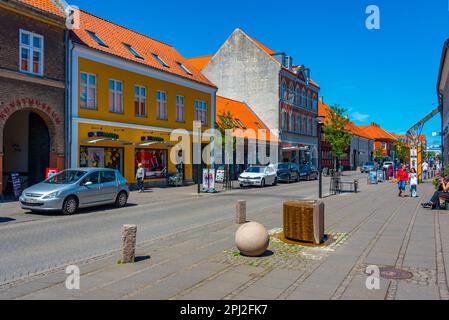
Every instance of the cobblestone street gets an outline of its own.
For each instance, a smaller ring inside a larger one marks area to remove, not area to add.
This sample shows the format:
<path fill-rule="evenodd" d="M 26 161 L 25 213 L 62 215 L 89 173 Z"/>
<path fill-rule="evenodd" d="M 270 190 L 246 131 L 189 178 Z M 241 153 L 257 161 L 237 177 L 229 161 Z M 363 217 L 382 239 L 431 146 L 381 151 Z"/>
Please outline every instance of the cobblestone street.
<path fill-rule="evenodd" d="M 448 299 L 449 235 L 443 231 L 449 228 L 449 214 L 445 211 L 433 211 L 422 209 L 419 204 L 431 196 L 433 188 L 430 182 L 419 186 L 419 198 L 398 198 L 394 182 L 368 186 L 363 179 L 359 194 L 346 194 L 325 198 L 326 233 L 329 239 L 324 247 L 312 247 L 284 244 L 276 236 L 282 227 L 282 198 L 272 197 L 270 205 L 258 207 L 257 212 L 251 210 L 255 202 L 248 201 L 249 219 L 263 223 L 270 230 L 271 240 L 268 252 L 261 258 L 242 257 L 234 246 L 234 235 L 238 227 L 232 219 L 236 199 L 250 199 L 257 196 L 257 192 L 240 193 L 237 198 L 224 195 L 214 197 L 215 201 L 233 202 L 225 206 L 228 213 L 222 220 L 176 232 L 153 239 L 139 242 L 138 251 L 139 261 L 131 265 L 118 265 L 119 255 L 115 253 L 79 264 L 81 272 L 81 290 L 68 291 L 64 284 L 67 276 L 63 268 L 3 285 L 0 294 L 1 299 L 171 299 L 176 300 L 207 299 L 243 300 L 266 299 L 330 299 L 334 300 L 361 299 Z M 379 290 L 368 290 L 365 284 L 367 277 L 366 270 L 369 265 L 379 266 L 381 274 Z M 293 198 L 291 191 L 307 184 L 281 185 L 286 200 Z"/>

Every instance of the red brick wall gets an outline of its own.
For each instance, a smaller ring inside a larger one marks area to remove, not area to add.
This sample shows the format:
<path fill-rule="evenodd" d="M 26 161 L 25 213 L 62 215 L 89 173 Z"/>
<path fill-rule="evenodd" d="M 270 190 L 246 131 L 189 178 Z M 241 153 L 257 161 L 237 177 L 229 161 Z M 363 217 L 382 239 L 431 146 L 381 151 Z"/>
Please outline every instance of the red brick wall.
<path fill-rule="evenodd" d="M 1 8 L 0 13 L 1 28 L 0 29 L 0 68 L 16 71 L 19 71 L 19 35 L 20 29 L 36 33 L 44 37 L 44 75 L 46 78 L 64 81 L 65 64 L 64 51 L 65 46 L 64 31 L 63 29 L 24 16 Z"/>

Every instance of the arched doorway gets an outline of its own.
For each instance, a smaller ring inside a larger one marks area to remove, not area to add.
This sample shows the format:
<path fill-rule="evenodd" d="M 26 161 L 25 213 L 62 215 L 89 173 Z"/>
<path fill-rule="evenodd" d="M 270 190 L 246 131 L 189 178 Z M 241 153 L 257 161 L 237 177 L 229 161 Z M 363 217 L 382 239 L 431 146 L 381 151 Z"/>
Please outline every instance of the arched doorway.
<path fill-rule="evenodd" d="M 30 109 L 24 109 L 13 113 L 8 119 L 4 126 L 3 135 L 3 175 L 7 177 L 7 182 L 4 190 L 6 195 L 12 194 L 11 173 L 18 173 L 21 179 L 23 188 L 33 185 L 42 181 L 45 177 L 46 168 L 50 166 L 50 136 L 49 129 L 44 119 L 37 113 Z"/>

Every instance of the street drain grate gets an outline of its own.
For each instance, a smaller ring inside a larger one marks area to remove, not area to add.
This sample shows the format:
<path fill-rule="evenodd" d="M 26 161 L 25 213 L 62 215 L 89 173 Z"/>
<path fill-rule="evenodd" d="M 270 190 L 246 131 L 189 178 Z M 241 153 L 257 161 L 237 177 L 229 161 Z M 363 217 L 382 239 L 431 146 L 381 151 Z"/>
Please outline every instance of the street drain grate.
<path fill-rule="evenodd" d="M 407 280 L 412 278 L 413 274 L 410 272 L 405 270 L 399 269 L 392 267 L 382 267 L 384 268 L 380 268 L 380 276 L 385 279 L 394 280 Z"/>

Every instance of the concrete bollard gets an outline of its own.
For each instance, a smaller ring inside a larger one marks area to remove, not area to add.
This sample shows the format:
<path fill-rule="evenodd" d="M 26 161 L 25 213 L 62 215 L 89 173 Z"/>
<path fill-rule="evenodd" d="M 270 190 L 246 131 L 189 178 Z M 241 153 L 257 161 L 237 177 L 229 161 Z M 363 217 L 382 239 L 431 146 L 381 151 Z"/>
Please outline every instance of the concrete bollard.
<path fill-rule="evenodd" d="M 137 231 L 137 226 L 135 225 L 125 225 L 123 226 L 122 235 L 122 258 L 121 262 L 124 264 L 130 263 L 134 263 L 135 261 L 135 251 Z"/>
<path fill-rule="evenodd" d="M 236 209 L 236 224 L 245 224 L 246 222 L 246 201 L 244 200 L 240 200 L 237 202 Z"/>

